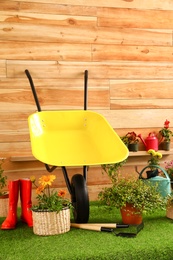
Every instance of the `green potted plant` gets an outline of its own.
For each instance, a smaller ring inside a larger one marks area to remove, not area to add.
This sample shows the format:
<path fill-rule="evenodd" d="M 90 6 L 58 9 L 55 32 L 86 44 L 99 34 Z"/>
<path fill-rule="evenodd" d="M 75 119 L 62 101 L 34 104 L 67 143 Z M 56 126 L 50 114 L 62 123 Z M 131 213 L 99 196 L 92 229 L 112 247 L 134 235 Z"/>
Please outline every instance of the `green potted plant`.
<path fill-rule="evenodd" d="M 137 152 L 138 151 L 138 147 L 139 139 L 136 133 L 134 131 L 132 132 L 128 132 L 125 136 L 121 137 L 121 139 L 128 147 L 129 151 Z"/>
<path fill-rule="evenodd" d="M 31 211 L 32 209 L 33 223 L 33 230 L 34 234 L 41 235 L 53 235 L 68 232 L 70 229 L 70 210 L 71 204 L 68 199 L 65 198 L 65 191 L 61 190 L 59 192 L 51 188 L 52 185 L 57 176 L 53 175 L 42 175 L 38 181 L 38 185 L 36 184 L 36 180 L 34 176 L 30 178 L 32 182 L 36 188 L 37 198 L 37 204 L 32 206 Z"/>
<path fill-rule="evenodd" d="M 160 165 L 159 161 L 162 157 L 162 154 L 159 152 L 154 151 L 156 150 L 150 149 L 146 152 L 150 155 L 150 157 L 148 161 L 148 165 L 146 166 L 150 169 L 147 171 L 146 170 L 147 175 L 147 179 L 157 176 L 158 176 L 159 171 L 157 167 L 158 166 Z"/>
<path fill-rule="evenodd" d="M 4 188 L 7 187 L 7 177 L 8 176 L 4 175 L 4 170 L 2 166 L 4 162 L 4 158 L 0 158 L 0 217 L 6 217 L 8 213 L 8 207 L 9 195 L 7 191 L 4 191 Z"/>
<path fill-rule="evenodd" d="M 164 123 L 164 127 L 159 131 L 159 135 L 161 136 L 160 142 L 162 145 L 162 149 L 165 150 L 170 150 L 170 146 L 171 138 L 173 135 L 173 133 L 169 128 L 170 121 L 166 120 Z"/>
<path fill-rule="evenodd" d="M 107 164 L 101 165 L 102 168 L 107 175 L 108 175 L 112 182 L 113 182 L 117 181 L 118 177 L 119 176 L 121 167 L 127 162 L 127 159 L 125 159 L 125 160 L 118 163 L 112 164 Z"/>
<path fill-rule="evenodd" d="M 150 213 L 158 209 L 165 209 L 165 200 L 160 194 L 157 190 L 157 186 L 147 184 L 146 182 L 140 179 L 126 179 L 122 178 L 114 182 L 111 187 L 107 187 L 102 190 L 98 196 L 99 200 L 104 204 L 110 207 L 114 207 L 119 208 L 122 216 L 122 222 L 125 224 L 140 224 L 142 221 L 142 215 L 145 214 Z"/>

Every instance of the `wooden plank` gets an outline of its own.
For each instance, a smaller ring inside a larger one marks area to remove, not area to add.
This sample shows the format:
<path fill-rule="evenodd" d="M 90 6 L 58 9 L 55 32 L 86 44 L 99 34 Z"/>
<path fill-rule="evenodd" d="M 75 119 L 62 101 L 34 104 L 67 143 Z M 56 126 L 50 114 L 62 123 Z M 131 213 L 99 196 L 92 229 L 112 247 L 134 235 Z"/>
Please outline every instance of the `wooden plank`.
<path fill-rule="evenodd" d="M 143 45 L 144 42 L 146 46 L 147 45 L 170 45 L 172 40 L 172 30 L 155 30 L 137 29 L 117 28 L 115 31 L 111 28 L 106 27 L 101 28 L 84 26 L 77 27 L 50 25 L 26 24 L 18 23 L 2 22 L 0 25 L 0 39 L 4 41 L 17 41 L 36 42 L 67 43 L 71 43 L 85 44 L 89 43 L 108 44 L 115 44 L 138 45 Z"/>
<path fill-rule="evenodd" d="M 67 89 L 65 88 L 71 89 L 72 88 L 84 89 L 84 71 L 80 70 L 81 76 L 82 77 L 78 78 L 74 74 L 74 78 L 69 78 L 68 74 L 63 78 L 58 78 L 60 79 L 54 78 L 37 78 L 37 74 L 31 72 L 36 90 L 39 89 L 49 88 L 53 89 L 62 88 Z M 13 91 L 14 89 L 22 91 L 30 89 L 29 90 L 31 91 L 30 85 L 28 80 L 23 70 L 24 75 L 23 73 L 24 78 L 16 78 L 18 77 L 12 78 L 0 78 L 0 94 L 2 90 L 7 91 Z M 109 87 L 109 79 L 100 79 L 90 78 L 90 72 L 89 70 L 88 89 L 108 89 Z M 42 74 L 46 73 L 43 69 Z M 44 62 L 40 63 L 37 64 L 44 64 Z M 28 68 L 26 65 L 24 69 Z M 30 64 L 30 62 L 27 63 Z M 49 67 L 49 62 L 48 65 Z"/>
<path fill-rule="evenodd" d="M 173 10 L 144 10 L 140 9 L 118 8 L 98 8 L 98 13 L 97 11 L 98 19 L 98 26 L 120 28 L 118 27 L 127 28 L 138 28 L 157 29 L 171 29 L 173 26 Z"/>
<path fill-rule="evenodd" d="M 28 152 L 26 153 L 30 152 L 31 154 L 31 147 L 30 142 L 8 142 L 4 143 L 2 142 L 0 146 L 0 157 L 6 157 L 6 155 L 10 153 L 11 155 L 12 151 L 15 151 L 17 153 L 22 152 L 20 151 L 24 152 Z"/>
<path fill-rule="evenodd" d="M 16 155 L 10 157 L 10 159 L 11 162 L 19 162 L 24 161 L 22 162 L 31 161 L 36 161 L 37 160 L 34 156 L 30 155 L 27 156 L 25 155 L 14 156 Z"/>
<path fill-rule="evenodd" d="M 138 0 L 134 1 L 128 0 L 124 1 L 120 0 L 106 0 L 108 1 L 101 0 L 93 2 L 93 0 L 87 0 L 89 1 L 83 0 L 76 0 L 74 5 L 74 0 L 59 0 L 58 3 L 58 4 L 69 5 L 89 6 L 113 7 L 132 8 L 137 8 L 137 10 L 140 6 L 140 9 L 156 9 L 173 10 L 173 5 L 172 1 L 166 1 L 166 2 L 162 0 L 152 1 L 144 1 Z M 33 3 L 37 3 L 35 2 L 42 3 L 49 3 L 50 1 L 48 0 L 32 0 Z M 57 5 L 57 0 L 51 0 L 52 5 L 53 3 Z M 19 2 L 31 2 L 31 0 L 22 0 Z M 11 0 L 12 2 L 17 0 Z"/>
<path fill-rule="evenodd" d="M 71 79 L 77 78 L 78 79 L 83 78 L 83 73 L 86 68 L 89 72 L 89 78 L 98 79 L 131 79 L 158 79 L 173 79 L 173 63 L 169 62 L 135 62 L 103 62 L 105 63 L 97 62 L 70 62 L 66 63 L 66 62 L 44 61 L 22 61 L 18 60 L 12 61 L 8 60 L 7 63 L 7 76 L 10 78 L 20 77 L 21 78 L 26 78 L 24 71 L 26 68 L 29 69 L 33 76 L 33 78 L 57 78 L 62 79 L 66 78 Z"/>
<path fill-rule="evenodd" d="M 39 98 L 41 106 L 43 110 L 48 109 L 46 110 L 57 109 L 70 109 L 78 108 L 83 109 L 84 105 L 84 91 L 83 86 L 78 88 L 76 87 L 64 88 L 60 87 L 54 88 L 49 87 L 41 88 L 37 87 L 37 94 Z M 28 90 L 18 89 L 0 89 L 0 105 L 2 111 L 12 111 L 10 112 L 19 111 L 23 107 L 23 111 L 27 111 L 27 109 L 31 110 L 32 109 L 36 110 L 36 106 L 30 88 Z M 109 106 L 110 101 L 109 94 L 109 87 L 102 88 L 104 87 L 88 87 L 88 98 L 89 96 L 88 105 L 89 109 L 108 109 L 110 105 Z M 34 109 L 33 104 L 35 107 Z"/>
<path fill-rule="evenodd" d="M 145 99 L 130 99 L 128 98 L 123 100 L 117 99 L 111 99 L 110 102 L 110 108 L 111 110 L 122 109 L 172 109 L 173 107 L 173 100 L 171 99 L 154 99 L 150 98 L 143 100 Z"/>
<path fill-rule="evenodd" d="M 33 44 L 32 42 L 28 42 L 4 41 L 0 41 L 0 55 L 1 59 L 5 59 L 16 60 L 18 59 L 23 60 L 44 60 L 44 61 L 48 60 L 57 61 L 57 60 L 61 61 L 80 61 L 82 60 L 87 61 L 91 61 L 91 45 L 89 44 L 66 44 L 48 43 L 50 44 L 44 43 L 39 43 L 37 42 Z"/>
<path fill-rule="evenodd" d="M 3 77 L 1 78 L 6 77 L 6 61 L 4 60 L 0 60 L 0 77 Z"/>
<path fill-rule="evenodd" d="M 5 143 L 12 142 L 10 143 L 23 142 L 29 142 L 30 138 L 29 133 L 29 129 L 27 132 L 23 132 L 16 129 L 15 131 L 9 131 L 3 132 L 5 131 L 0 131 L 0 143 Z"/>
<path fill-rule="evenodd" d="M 6 131 L 13 132 L 17 131 L 18 133 L 21 132 L 26 132 L 24 133 L 28 132 L 28 124 L 27 119 L 22 121 L 20 119 L 17 121 L 8 121 L 2 122 L 1 126 L 1 130 L 0 131 L 5 133 Z"/>
<path fill-rule="evenodd" d="M 72 5 L 68 4 L 68 5 L 56 3 L 50 2 L 50 1 L 47 3 L 39 2 L 41 3 L 35 2 L 21 2 L 20 0 L 20 6 L 19 10 L 23 12 L 36 13 L 53 14 L 69 15 L 78 16 L 80 13 L 80 16 L 96 16 L 97 14 L 97 8 L 94 6 L 78 5 L 74 5 L 74 1 Z"/>
<path fill-rule="evenodd" d="M 20 121 L 26 121 L 28 117 L 30 114 L 30 112 L 29 111 L 23 112 L 21 110 L 16 112 L 14 111 L 9 113 L 9 111 L 3 111 L 3 113 L 0 113 L 0 122 L 5 122 L 7 123 L 9 121 L 19 121 L 20 118 Z"/>
<path fill-rule="evenodd" d="M 46 3 L 43 1 L 37 2 L 15 1 L 16 2 L 11 1 L 1 0 L 1 7 L 0 11 L 7 11 L 10 13 L 14 13 L 15 11 L 31 13 L 53 14 L 62 15 L 69 15 L 78 16 L 79 14 L 83 16 L 96 16 L 97 12 L 97 8 L 94 6 L 89 6 L 81 5 L 83 6 L 77 5 L 69 5 L 59 4 L 52 1 L 50 3 L 50 1 Z"/>
<path fill-rule="evenodd" d="M 1 0 L 0 12 L 3 11 L 10 11 L 8 12 L 12 11 L 16 11 L 19 10 L 20 2 L 18 1 L 13 1 L 15 2 L 11 1 Z"/>
<path fill-rule="evenodd" d="M 172 62 L 173 60 L 172 49 L 172 45 L 170 42 L 170 47 L 164 46 L 153 46 L 146 46 L 144 42 L 143 46 L 139 46 L 133 45 L 134 46 L 120 45 L 92 45 L 92 55 L 93 61 L 114 61 L 118 60 L 131 61 L 161 61 Z"/>
<path fill-rule="evenodd" d="M 165 99 L 172 99 L 173 97 L 173 90 L 172 92 L 173 86 L 173 80 L 169 80 L 163 79 L 165 80 L 110 80 L 110 98 L 113 99 Z"/>
<path fill-rule="evenodd" d="M 85 25 L 92 26 L 96 26 L 97 18 L 92 16 L 84 16 L 76 15 L 78 16 L 70 15 L 66 15 L 48 14 L 32 13 L 18 12 L 18 11 L 11 13 L 3 11 L 1 11 L 0 14 L 0 21 L 2 22 L 15 23 L 41 25 L 48 25 L 55 26 L 53 25 L 62 26 L 87 26 Z"/>
<path fill-rule="evenodd" d="M 131 129 L 140 128 L 147 128 L 156 127 L 162 128 L 163 126 L 164 121 L 167 119 L 172 122 L 173 122 L 173 109 L 137 109 L 139 110 L 133 109 L 129 109 L 131 110 L 98 110 L 97 112 L 101 113 L 108 121 L 112 126 L 112 127 L 116 129 L 125 127 L 126 128 L 133 128 Z"/>

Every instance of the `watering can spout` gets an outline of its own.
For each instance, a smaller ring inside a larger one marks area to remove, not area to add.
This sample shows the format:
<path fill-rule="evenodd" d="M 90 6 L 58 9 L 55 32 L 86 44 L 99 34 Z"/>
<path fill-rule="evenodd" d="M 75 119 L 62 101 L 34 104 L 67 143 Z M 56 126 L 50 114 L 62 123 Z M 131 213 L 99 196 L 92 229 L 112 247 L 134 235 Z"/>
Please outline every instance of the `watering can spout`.
<path fill-rule="evenodd" d="M 147 146 L 147 145 L 141 134 L 138 134 L 138 136 L 144 145 L 146 148 Z"/>

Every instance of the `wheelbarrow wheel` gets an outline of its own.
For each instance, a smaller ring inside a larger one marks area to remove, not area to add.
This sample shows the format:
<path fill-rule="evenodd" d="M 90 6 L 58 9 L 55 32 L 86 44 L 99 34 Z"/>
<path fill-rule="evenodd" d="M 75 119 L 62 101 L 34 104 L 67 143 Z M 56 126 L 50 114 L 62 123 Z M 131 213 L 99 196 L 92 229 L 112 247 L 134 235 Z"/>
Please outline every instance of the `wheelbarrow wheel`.
<path fill-rule="evenodd" d="M 71 198 L 73 207 L 73 211 L 74 219 L 76 223 L 87 223 L 89 218 L 89 199 L 87 187 L 85 178 L 80 174 L 76 174 L 72 177 L 71 181 L 71 185 L 72 191 Z"/>

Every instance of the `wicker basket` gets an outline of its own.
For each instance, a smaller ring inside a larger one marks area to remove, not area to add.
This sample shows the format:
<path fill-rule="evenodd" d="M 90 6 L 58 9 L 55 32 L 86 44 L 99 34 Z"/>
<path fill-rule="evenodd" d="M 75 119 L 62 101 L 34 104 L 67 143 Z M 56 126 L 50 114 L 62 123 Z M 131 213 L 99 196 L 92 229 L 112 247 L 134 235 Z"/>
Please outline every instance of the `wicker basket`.
<path fill-rule="evenodd" d="M 7 217 L 9 206 L 9 196 L 7 193 L 6 195 L 0 196 L 0 217 Z"/>
<path fill-rule="evenodd" d="M 171 207 L 167 207 L 166 213 L 166 217 L 172 219 L 173 219 L 173 206 L 169 206 Z"/>
<path fill-rule="evenodd" d="M 70 210 L 69 208 L 65 208 L 58 213 L 57 212 L 39 211 L 32 211 L 33 221 L 33 230 L 34 234 L 38 235 L 43 236 L 55 235 L 64 233 L 69 231 L 70 229 Z"/>

